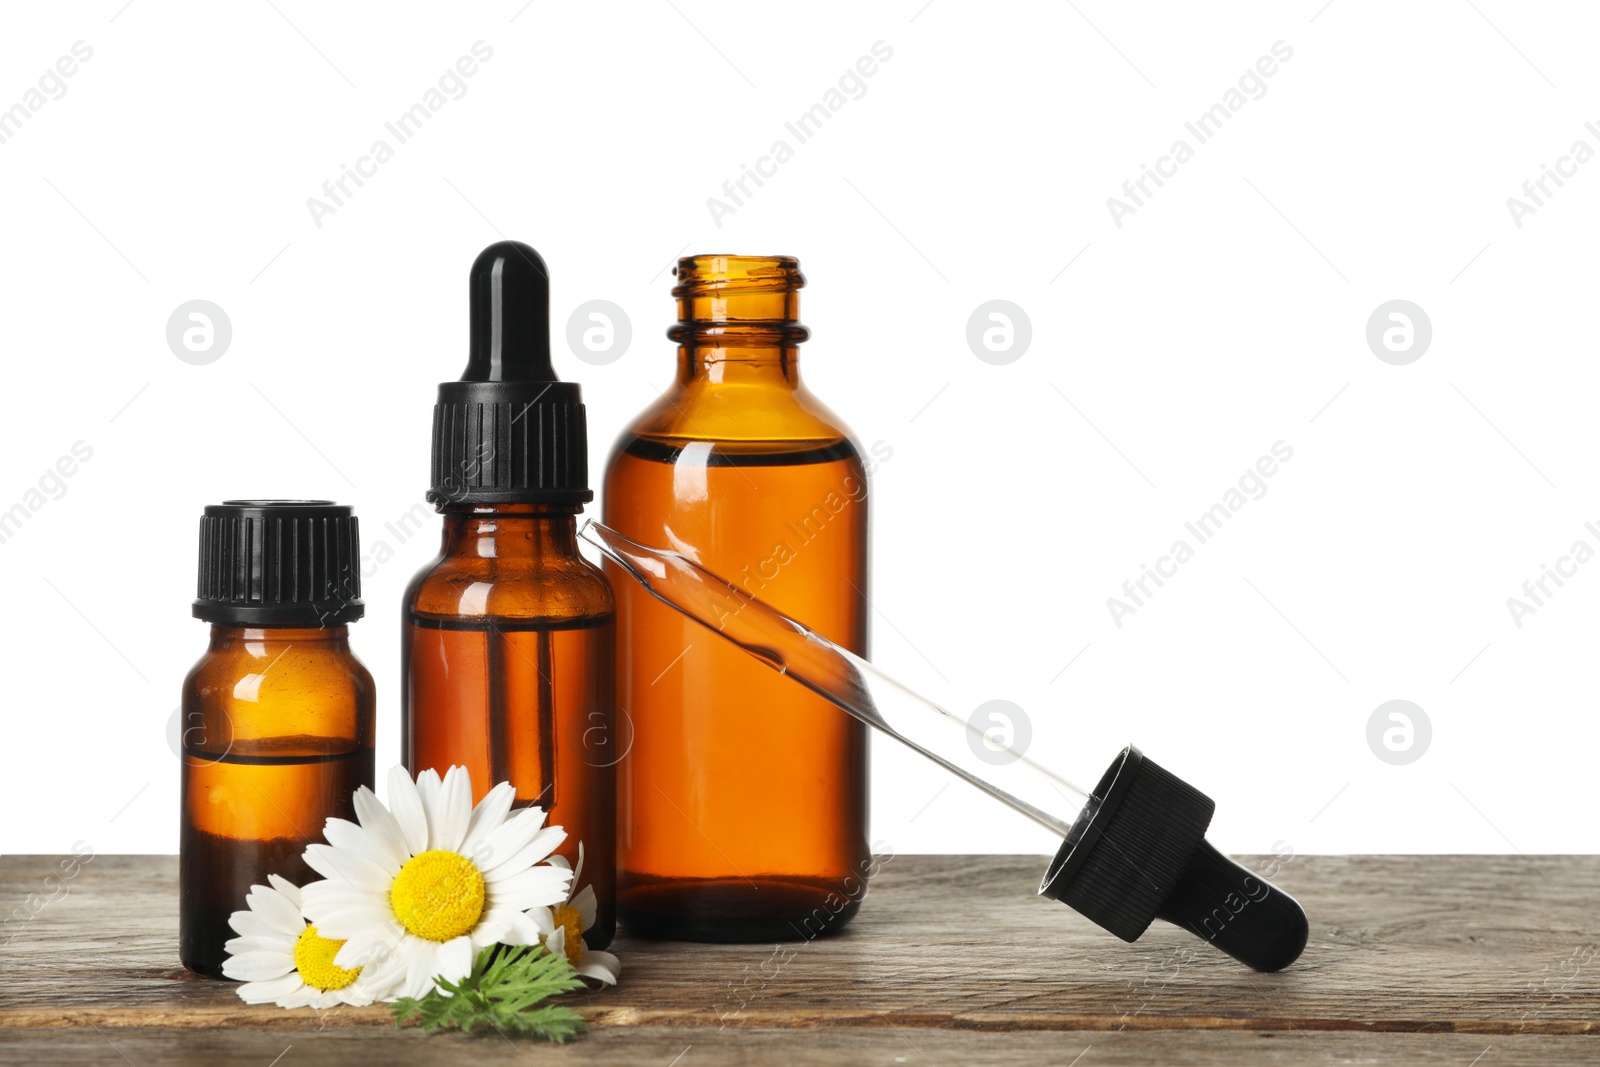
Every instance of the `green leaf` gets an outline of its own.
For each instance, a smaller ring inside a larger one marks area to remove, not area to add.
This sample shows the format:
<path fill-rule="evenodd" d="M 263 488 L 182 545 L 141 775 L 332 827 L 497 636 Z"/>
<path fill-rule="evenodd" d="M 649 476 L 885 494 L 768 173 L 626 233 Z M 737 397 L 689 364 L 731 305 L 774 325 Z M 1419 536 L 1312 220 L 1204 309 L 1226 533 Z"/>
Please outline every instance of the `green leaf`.
<path fill-rule="evenodd" d="M 416 1025 L 429 1033 L 452 1029 L 461 1031 L 490 1030 L 539 1037 L 559 1044 L 585 1031 L 585 1025 L 575 1010 L 555 1005 L 536 1006 L 548 998 L 581 988 L 584 982 L 564 955 L 557 957 L 541 946 L 491 946 L 480 951 L 470 974 L 457 983 L 436 976 L 434 988 L 421 998 L 407 997 L 396 1000 L 391 1010 L 398 1025 Z"/>

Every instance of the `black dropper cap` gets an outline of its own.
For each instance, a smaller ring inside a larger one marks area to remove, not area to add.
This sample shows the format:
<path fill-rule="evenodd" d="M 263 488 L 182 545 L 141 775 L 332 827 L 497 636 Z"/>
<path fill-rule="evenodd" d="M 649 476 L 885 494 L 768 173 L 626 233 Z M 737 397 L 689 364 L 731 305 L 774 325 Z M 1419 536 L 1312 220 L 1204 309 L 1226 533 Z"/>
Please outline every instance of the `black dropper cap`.
<path fill-rule="evenodd" d="M 197 597 L 193 604 L 193 616 L 220 625 L 266 627 L 317 627 L 347 624 L 362 617 L 358 523 L 350 507 L 327 500 L 232 500 L 206 507 L 200 525 Z"/>
<path fill-rule="evenodd" d="M 1305 912 L 1293 897 L 1215 850 L 1204 838 L 1216 804 L 1212 800 L 1129 745 L 1111 765 L 1076 820 L 1041 883 L 1039 894 L 1061 901 L 1127 942 L 1137 941 L 1156 917 L 1182 927 L 1258 971 L 1277 971 L 1297 960 L 1307 942 L 1309 928 Z"/>
<path fill-rule="evenodd" d="M 578 505 L 594 498 L 587 484 L 586 416 L 578 384 L 558 381 L 551 360 L 549 320 L 549 279 L 544 261 L 531 246 L 514 240 L 492 244 L 475 259 L 469 278 L 471 336 L 468 363 L 459 381 L 441 383 L 434 412 L 431 485 L 426 498 L 441 510 L 448 504 L 532 503 Z"/>

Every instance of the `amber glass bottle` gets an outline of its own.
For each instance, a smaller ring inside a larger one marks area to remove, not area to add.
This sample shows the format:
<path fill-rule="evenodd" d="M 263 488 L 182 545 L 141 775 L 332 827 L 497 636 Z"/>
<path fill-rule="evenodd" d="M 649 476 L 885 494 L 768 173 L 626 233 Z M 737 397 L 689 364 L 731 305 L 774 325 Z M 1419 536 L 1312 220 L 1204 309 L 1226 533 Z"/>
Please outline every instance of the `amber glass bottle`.
<path fill-rule="evenodd" d="M 206 508 L 201 528 L 200 582 L 193 614 L 212 623 L 209 648 L 184 681 L 181 706 L 180 957 L 185 968 L 221 978 L 231 912 L 244 908 L 248 889 L 275 873 L 300 886 L 316 877 L 300 858 L 307 845 L 321 840 L 325 819 L 354 818 L 353 793 L 374 782 L 374 681 L 350 650 L 347 624 L 360 617 L 358 528 L 349 508 L 322 501 L 234 501 Z"/>
<path fill-rule="evenodd" d="M 604 948 L 613 934 L 614 742 L 611 733 L 613 698 L 613 602 L 605 578 L 576 551 L 575 507 L 450 505 L 445 511 L 442 553 L 407 589 L 404 644 L 404 762 L 411 772 L 461 765 L 470 770 L 477 801 L 495 782 L 511 781 L 517 789 L 516 806 L 540 805 L 570 835 L 561 852 L 576 864 L 578 842 L 584 842 L 583 884 L 593 886 L 601 908 L 585 939 L 590 948 Z"/>
<path fill-rule="evenodd" d="M 403 628 L 402 755 L 409 772 L 463 765 L 471 772 L 476 802 L 498 781 L 515 785 L 517 807 L 539 805 L 569 834 L 560 852 L 576 865 L 583 844 L 581 885 L 595 889 L 598 916 L 584 937 L 589 948 L 604 948 L 614 933 L 614 606 L 606 578 L 577 552 L 575 519 L 592 493 L 587 486 L 585 418 L 577 384 L 555 381 L 548 341 L 548 279 L 538 252 L 518 242 L 500 242 L 481 253 L 471 272 L 472 347 L 462 381 L 442 383 L 434 421 L 433 483 L 428 496 L 445 517 L 440 555 L 414 578 L 405 594 Z"/>
<path fill-rule="evenodd" d="M 746 941 L 807 938 L 840 929 L 859 908 L 870 858 L 867 842 L 867 740 L 865 726 L 654 600 L 631 581 L 617 575 L 618 707 L 632 719 L 633 745 L 619 767 L 619 915 L 629 928 L 642 934 L 693 940 Z M 676 271 L 679 321 L 668 333 L 680 345 L 677 381 L 620 436 L 609 461 L 603 492 L 605 523 L 639 542 L 676 548 L 835 641 L 865 656 L 868 632 L 866 471 L 850 431 L 800 383 L 797 355 L 809 332 L 798 321 L 799 266 L 791 257 L 695 256 L 681 259 Z"/>

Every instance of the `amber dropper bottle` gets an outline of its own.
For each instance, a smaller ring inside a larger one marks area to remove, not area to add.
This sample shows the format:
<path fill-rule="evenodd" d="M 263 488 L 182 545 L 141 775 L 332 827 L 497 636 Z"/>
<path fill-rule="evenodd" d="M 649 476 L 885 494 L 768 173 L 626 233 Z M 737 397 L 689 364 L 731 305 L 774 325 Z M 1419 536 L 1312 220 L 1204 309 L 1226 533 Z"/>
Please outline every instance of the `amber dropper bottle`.
<path fill-rule="evenodd" d="M 505 240 L 480 253 L 470 272 L 471 341 L 468 365 L 460 381 L 441 383 L 434 413 L 432 483 L 426 498 L 444 515 L 441 553 L 412 580 L 403 600 L 402 758 L 411 773 L 460 765 L 469 769 L 477 802 L 497 782 L 513 783 L 518 807 L 538 805 L 569 834 L 561 852 L 576 867 L 581 841 L 584 865 L 575 892 L 592 885 L 597 900 L 597 920 L 584 936 L 589 948 L 604 948 L 614 933 L 614 607 L 606 579 L 578 553 L 574 520 L 594 494 L 588 488 L 585 413 L 578 384 L 558 381 L 550 359 L 547 268 L 537 252 L 526 244 Z"/>
<path fill-rule="evenodd" d="M 791 683 L 654 599 L 633 581 L 617 576 L 619 706 L 631 716 L 634 743 L 619 768 L 619 915 L 631 932 L 705 942 L 808 939 L 843 928 L 860 906 L 871 861 L 867 840 L 867 728 L 820 697 Z M 857 654 L 867 655 L 867 475 L 851 433 L 800 381 L 798 354 L 809 331 L 798 320 L 799 265 L 792 257 L 696 256 L 681 259 L 675 271 L 678 321 L 667 333 L 679 345 L 677 379 L 618 439 L 608 464 L 603 496 L 605 524 L 637 542 L 671 546 Z"/>
<path fill-rule="evenodd" d="M 353 793 L 374 783 L 374 682 L 349 647 L 348 624 L 362 617 L 357 521 L 348 506 L 313 500 L 237 500 L 207 507 L 201 522 L 198 594 L 192 613 L 212 624 L 209 648 L 184 681 L 181 710 L 182 805 L 179 876 L 180 960 L 190 971 L 221 978 L 231 912 L 244 908 L 248 890 L 275 873 L 300 886 L 317 877 L 300 858 L 307 845 L 320 840 L 326 818 L 354 818 Z"/>

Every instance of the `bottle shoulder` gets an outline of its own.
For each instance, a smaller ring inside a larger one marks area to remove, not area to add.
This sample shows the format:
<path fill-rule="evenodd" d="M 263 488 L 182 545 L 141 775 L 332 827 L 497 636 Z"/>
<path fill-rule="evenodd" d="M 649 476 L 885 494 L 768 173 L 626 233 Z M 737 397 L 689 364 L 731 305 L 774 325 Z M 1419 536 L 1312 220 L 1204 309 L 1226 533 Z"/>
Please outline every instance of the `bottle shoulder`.
<path fill-rule="evenodd" d="M 207 649 L 196 661 L 185 678 L 185 687 L 195 684 L 212 686 L 228 684 L 243 679 L 279 676 L 286 682 L 296 679 L 314 686 L 328 679 L 343 679 L 355 686 L 371 689 L 374 685 L 371 673 L 354 651 L 347 647 L 333 648 L 290 642 L 279 645 L 245 641 L 233 647 Z"/>
<path fill-rule="evenodd" d="M 734 447 L 746 446 L 757 448 L 779 445 L 815 446 L 840 443 L 853 448 L 853 433 L 843 420 L 802 383 L 780 389 L 767 383 L 707 382 L 686 386 L 680 381 L 659 396 L 628 424 L 612 447 L 613 460 L 638 438 L 667 442 L 714 441 Z"/>
<path fill-rule="evenodd" d="M 227 647 L 207 649 L 190 669 L 181 687 L 186 729 L 199 729 L 208 736 L 236 738 L 240 741 L 297 735 L 320 735 L 370 741 L 375 718 L 376 684 L 369 670 L 348 647 L 327 647 L 313 643 L 240 641 Z"/>
<path fill-rule="evenodd" d="M 611 588 L 601 571 L 580 555 L 528 558 L 493 558 L 459 555 L 441 555 L 414 577 L 403 598 L 406 612 L 438 617 L 572 618 L 608 615 L 615 609 Z"/>

